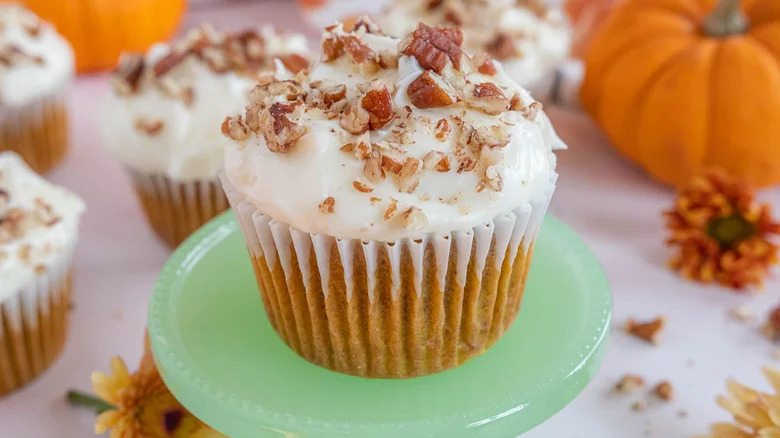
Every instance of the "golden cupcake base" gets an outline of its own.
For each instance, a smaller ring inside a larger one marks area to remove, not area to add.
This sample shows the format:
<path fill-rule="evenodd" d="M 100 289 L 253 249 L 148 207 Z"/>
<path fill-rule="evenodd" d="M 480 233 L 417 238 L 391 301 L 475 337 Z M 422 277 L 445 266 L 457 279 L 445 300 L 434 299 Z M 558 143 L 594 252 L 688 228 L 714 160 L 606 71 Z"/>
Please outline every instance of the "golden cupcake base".
<path fill-rule="evenodd" d="M 218 178 L 211 181 L 178 182 L 164 175 L 149 175 L 130 170 L 136 194 L 143 208 L 147 220 L 158 237 L 171 247 L 176 247 L 190 235 L 204 224 L 229 208 L 228 202 Z"/>
<path fill-rule="evenodd" d="M 13 151 L 19 154 L 34 171 L 41 174 L 49 171 L 62 161 L 68 150 L 68 121 L 66 104 L 62 97 L 57 96 L 47 98 L 35 103 L 18 107 L 11 107 L 2 109 L 2 117 L 0 117 L 0 151 Z"/>
<path fill-rule="evenodd" d="M 56 284 L 42 289 L 36 293 L 34 306 L 27 302 L 30 297 L 19 295 L 0 304 L 0 396 L 7 394 L 23 386 L 33 380 L 49 368 L 59 355 L 67 338 L 68 318 L 72 288 L 72 276 L 67 272 Z"/>

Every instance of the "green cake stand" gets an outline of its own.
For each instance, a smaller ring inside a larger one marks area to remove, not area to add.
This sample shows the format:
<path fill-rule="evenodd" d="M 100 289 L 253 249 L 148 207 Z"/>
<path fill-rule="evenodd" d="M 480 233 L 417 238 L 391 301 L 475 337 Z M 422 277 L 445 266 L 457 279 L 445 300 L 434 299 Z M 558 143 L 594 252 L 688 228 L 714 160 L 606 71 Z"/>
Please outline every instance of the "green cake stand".
<path fill-rule="evenodd" d="M 430 437 L 463 438 L 479 437 L 514 438 L 546 420 L 575 398 L 595 374 L 605 353 L 611 314 L 611 297 L 606 277 L 593 255 L 575 233 L 554 218 L 547 216 L 537 241 L 523 306 L 513 327 L 489 351 L 458 368 L 435 375 L 404 380 L 365 379 L 336 373 L 316 366 L 299 357 L 276 336 L 265 314 L 240 229 L 232 213 L 226 213 L 206 225 L 178 248 L 162 271 L 150 303 L 149 328 L 153 351 L 164 380 L 178 400 L 195 415 L 230 438 L 407 438 Z"/>

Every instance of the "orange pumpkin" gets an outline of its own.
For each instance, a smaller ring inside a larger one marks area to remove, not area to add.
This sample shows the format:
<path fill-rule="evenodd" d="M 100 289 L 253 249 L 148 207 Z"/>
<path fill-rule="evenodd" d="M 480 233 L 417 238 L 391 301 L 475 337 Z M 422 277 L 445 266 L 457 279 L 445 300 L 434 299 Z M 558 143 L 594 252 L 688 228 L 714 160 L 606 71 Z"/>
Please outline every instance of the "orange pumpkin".
<path fill-rule="evenodd" d="M 611 15 L 593 42 L 585 58 L 586 72 L 581 91 L 582 104 L 604 130 L 619 151 L 645 169 L 650 175 L 666 183 L 680 185 L 705 167 L 719 167 L 756 185 L 764 186 L 780 182 L 780 0 L 628 0 Z"/>
<path fill-rule="evenodd" d="M 36 13 L 43 19 L 55 25 L 59 33 L 69 40 L 75 51 L 77 71 L 86 71 L 103 69 L 115 66 L 120 53 L 144 51 L 155 42 L 168 39 L 174 32 L 186 8 L 186 0 L 22 0 L 23 4 Z"/>
<path fill-rule="evenodd" d="M 568 0 L 565 5 L 565 9 L 571 20 L 574 30 L 574 41 L 572 49 L 572 55 L 579 57 L 583 56 L 595 33 L 604 23 L 607 17 L 616 5 L 617 5 L 625 0 Z"/>

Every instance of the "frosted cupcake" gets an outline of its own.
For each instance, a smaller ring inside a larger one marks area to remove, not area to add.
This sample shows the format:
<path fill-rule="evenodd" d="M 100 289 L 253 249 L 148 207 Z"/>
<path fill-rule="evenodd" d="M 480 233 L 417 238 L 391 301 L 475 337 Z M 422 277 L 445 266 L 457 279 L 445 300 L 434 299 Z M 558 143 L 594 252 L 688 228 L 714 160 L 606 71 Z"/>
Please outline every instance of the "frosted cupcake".
<path fill-rule="evenodd" d="M 19 156 L 11 152 L 1 152 L 0 157 L 0 396 L 6 394 L 30 381 L 47 369 L 57 357 L 66 339 L 71 290 L 71 258 L 78 236 L 78 225 L 85 206 L 76 195 L 48 183 L 30 169 Z"/>
<path fill-rule="evenodd" d="M 386 7 L 378 22 L 386 33 L 401 36 L 414 29 L 419 21 L 432 26 L 456 26 L 462 29 L 464 36 L 463 48 L 471 53 L 485 52 L 501 62 L 507 74 L 521 86 L 534 87 L 546 76 L 550 74 L 567 58 L 571 44 L 571 32 L 563 10 L 546 5 L 545 0 L 396 0 Z"/>
<path fill-rule="evenodd" d="M 172 45 L 156 45 L 145 55 L 125 55 L 112 78 L 112 87 L 102 111 L 101 132 L 104 144 L 116 154 L 129 172 L 149 222 L 158 236 L 171 246 L 176 246 L 195 230 L 229 206 L 216 176 L 223 164 L 223 148 L 227 141 L 212 121 L 243 109 L 248 99 L 248 92 L 255 83 L 290 77 L 308 66 L 305 39 L 300 35 L 281 36 L 268 29 L 230 34 L 217 32 L 207 26 L 192 31 L 182 40 Z"/>
<path fill-rule="evenodd" d="M 460 49 L 461 35 L 458 29 L 433 29 L 422 24 L 402 41 L 379 34 L 375 26 L 362 21 L 354 32 L 346 33 L 340 24 L 323 35 L 323 60 L 303 82 L 285 81 L 255 86 L 251 94 L 252 103 L 243 115 L 226 119 L 222 128 L 235 141 L 226 148 L 224 181 L 229 200 L 242 225 L 269 319 L 283 340 L 306 360 L 333 370 L 360 376 L 402 378 L 428 374 L 455 367 L 487 350 L 507 329 L 519 310 L 534 241 L 555 185 L 556 148 L 562 147 L 539 103 L 508 77 L 500 65 L 487 58 L 473 59 Z"/>
<path fill-rule="evenodd" d="M 0 151 L 9 150 L 17 152 L 35 171 L 40 173 L 48 171 L 62 160 L 68 149 L 68 135 L 67 112 L 64 94 L 74 75 L 74 59 L 71 47 L 50 25 L 39 20 L 37 16 L 17 5 L 0 5 Z"/>

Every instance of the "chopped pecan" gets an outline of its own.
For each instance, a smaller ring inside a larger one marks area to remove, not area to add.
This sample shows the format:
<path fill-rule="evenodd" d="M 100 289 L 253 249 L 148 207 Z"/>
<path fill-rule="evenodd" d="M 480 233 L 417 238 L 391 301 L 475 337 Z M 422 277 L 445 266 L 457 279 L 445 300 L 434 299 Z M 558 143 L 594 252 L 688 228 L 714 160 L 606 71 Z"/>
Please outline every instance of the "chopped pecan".
<path fill-rule="evenodd" d="M 358 191 L 364 193 L 369 193 L 373 192 L 374 189 L 371 187 L 358 181 L 353 181 L 353 187 Z"/>
<path fill-rule="evenodd" d="M 457 158 L 459 162 L 459 166 L 457 172 L 458 173 L 473 171 L 477 163 L 475 159 L 470 156 L 465 154 L 460 154 Z"/>
<path fill-rule="evenodd" d="M 615 390 L 620 393 L 629 394 L 634 392 L 644 386 L 645 383 L 644 378 L 638 375 L 627 374 L 622 377 L 615 386 Z"/>
<path fill-rule="evenodd" d="M 373 151 L 373 147 L 370 142 L 370 138 L 367 133 L 364 133 L 355 145 L 354 152 L 356 156 L 359 160 L 366 160 L 372 155 Z"/>
<path fill-rule="evenodd" d="M 365 162 L 363 171 L 365 175 L 370 182 L 374 184 L 378 184 L 384 181 L 385 177 L 385 173 L 381 166 L 382 157 L 379 150 L 374 150 Z"/>
<path fill-rule="evenodd" d="M 665 318 L 659 317 L 647 322 L 638 322 L 633 319 L 628 319 L 625 325 L 625 329 L 628 333 L 653 344 L 659 344 L 659 337 L 665 325 Z"/>
<path fill-rule="evenodd" d="M 392 150 L 387 150 L 382 153 L 382 168 L 387 172 L 395 174 L 399 174 L 403 166 L 405 160 L 402 154 L 396 151 Z"/>
<path fill-rule="evenodd" d="M 409 84 L 407 90 L 407 94 L 413 104 L 419 108 L 431 108 L 447 106 L 453 104 L 457 101 L 457 94 L 453 88 L 439 75 L 430 71 L 425 71 Z"/>
<path fill-rule="evenodd" d="M 510 105 L 509 110 L 514 111 L 522 111 L 525 107 L 519 93 L 515 93 L 510 100 Z"/>
<path fill-rule="evenodd" d="M 510 139 L 508 133 L 498 125 L 494 125 L 490 126 L 482 126 L 474 130 L 473 133 L 472 140 L 482 147 L 488 147 L 492 148 L 497 147 L 503 147 L 507 145 Z"/>
<path fill-rule="evenodd" d="M 337 35 L 333 35 L 323 40 L 322 46 L 323 56 L 323 62 L 329 62 L 336 59 L 341 56 L 344 52 L 344 43 L 342 39 Z M 326 27 L 326 32 L 328 29 Z"/>
<path fill-rule="evenodd" d="M 656 386 L 654 390 L 655 394 L 660 398 L 665 401 L 671 401 L 674 397 L 674 389 L 671 382 L 667 381 L 663 381 Z"/>
<path fill-rule="evenodd" d="M 385 50 L 378 53 L 378 63 L 381 68 L 388 69 L 394 69 L 398 67 L 399 54 L 395 51 L 391 51 Z"/>
<path fill-rule="evenodd" d="M 519 51 L 515 45 L 513 38 L 508 34 L 503 32 L 499 32 L 494 39 L 487 43 L 486 50 L 497 59 L 502 60 L 514 57 L 519 55 Z"/>
<path fill-rule="evenodd" d="M 479 73 L 486 75 L 491 76 L 495 75 L 497 71 L 494 60 L 490 56 L 490 55 L 484 52 L 480 52 L 472 58 L 473 63 L 476 67 Z"/>
<path fill-rule="evenodd" d="M 118 67 L 114 73 L 114 88 L 118 95 L 126 95 L 135 93 L 138 91 L 145 67 L 145 57 L 140 54 L 130 54 L 128 55 L 123 55 L 120 59 Z"/>
<path fill-rule="evenodd" d="M 298 54 L 288 54 L 279 57 L 279 59 L 285 67 L 286 69 L 295 74 L 309 67 L 309 61 L 304 57 Z"/>
<path fill-rule="evenodd" d="M 275 102 L 268 107 L 264 109 L 260 115 L 260 128 L 265 138 L 268 149 L 273 152 L 284 153 L 288 152 L 306 132 L 305 126 L 290 120 L 289 115 L 295 118 L 295 113 L 298 107 L 302 106 L 301 102 L 285 104 L 279 102 Z"/>
<path fill-rule="evenodd" d="M 292 80 L 285 80 L 281 81 L 276 81 L 269 83 L 256 85 L 250 90 L 249 97 L 251 102 L 255 104 L 265 106 L 270 105 L 273 100 L 277 97 L 282 96 L 288 101 L 293 101 L 300 100 L 306 97 L 306 92 L 300 82 Z"/>
<path fill-rule="evenodd" d="M 370 34 L 381 34 L 382 32 L 380 26 L 373 21 L 369 16 L 363 15 L 356 21 L 353 27 L 355 32 L 364 32 Z"/>
<path fill-rule="evenodd" d="M 501 90 L 497 85 L 491 82 L 476 84 L 470 84 L 465 88 L 464 99 L 469 106 L 491 115 L 497 115 L 509 109 L 510 103 Z"/>
<path fill-rule="evenodd" d="M 437 151 L 431 151 L 425 155 L 423 159 L 423 165 L 424 169 L 429 170 L 436 170 L 440 172 L 448 172 L 451 166 L 450 165 L 449 156 L 443 152 Z"/>
<path fill-rule="evenodd" d="M 370 114 L 360 105 L 352 105 L 341 115 L 340 122 L 340 126 L 352 134 L 358 135 L 368 131 L 370 124 Z"/>
<path fill-rule="evenodd" d="M 393 118 L 395 114 L 391 93 L 383 81 L 379 80 L 373 80 L 370 84 L 370 89 L 366 91 L 361 100 L 361 105 L 369 114 L 369 125 L 371 130 L 379 130 L 390 122 Z"/>
<path fill-rule="evenodd" d="M 187 55 L 187 53 L 181 53 L 176 51 L 172 51 L 166 55 L 155 63 L 153 67 L 153 72 L 155 77 L 159 78 L 165 75 L 171 71 L 180 64 L 181 64 Z"/>
<path fill-rule="evenodd" d="M 450 61 L 456 69 L 460 69 L 461 58 L 465 55 L 460 46 L 463 40 L 462 30 L 454 28 L 433 28 L 419 22 L 417 29 L 400 41 L 398 48 L 399 52 L 405 55 L 415 57 L 422 68 L 435 71 L 441 74 Z"/>
<path fill-rule="evenodd" d="M 420 208 L 412 206 L 404 212 L 402 216 L 403 224 L 406 229 L 413 230 L 419 230 L 424 228 L 428 224 L 428 220 L 426 216 Z"/>
<path fill-rule="evenodd" d="M 502 190 L 502 178 L 494 165 L 489 165 L 485 170 L 485 180 L 487 183 L 494 191 L 499 192 Z"/>
<path fill-rule="evenodd" d="M 323 102 L 325 103 L 326 107 L 330 108 L 333 104 L 342 100 L 346 99 L 346 85 L 342 84 L 337 84 L 335 85 L 321 88 Z"/>
<path fill-rule="evenodd" d="M 539 102 L 532 102 L 529 106 L 521 110 L 522 115 L 527 119 L 531 121 L 535 121 L 538 114 L 542 109 L 543 105 Z"/>
<path fill-rule="evenodd" d="M 412 193 L 417 187 L 420 181 L 422 174 L 422 169 L 421 162 L 419 159 L 408 157 L 404 163 L 398 175 L 398 179 L 399 191 L 407 193 Z"/>
<path fill-rule="evenodd" d="M 435 135 L 436 139 L 442 142 L 446 141 L 449 136 L 450 130 L 450 126 L 448 121 L 444 117 L 437 122 L 435 129 Z"/>
<path fill-rule="evenodd" d="M 397 205 L 398 201 L 396 199 L 392 198 L 390 203 L 386 209 L 383 215 L 383 220 L 388 220 L 394 216 L 397 210 Z"/>
<path fill-rule="evenodd" d="M 149 136 L 155 136 L 161 132 L 164 127 L 164 122 L 161 120 L 151 120 L 143 118 L 137 118 L 135 121 L 134 127 L 138 130 Z"/>
<path fill-rule="evenodd" d="M 242 118 L 241 116 L 237 117 L 226 117 L 221 126 L 221 133 L 231 139 L 237 141 L 245 140 L 249 134 L 249 128 Z"/>
<path fill-rule="evenodd" d="M 344 50 L 348 53 L 353 61 L 359 64 L 369 60 L 373 60 L 376 56 L 372 49 L 361 41 L 358 37 L 347 35 L 342 38 L 344 46 Z"/>
<path fill-rule="evenodd" d="M 323 200 L 323 201 L 319 206 L 319 210 L 324 214 L 329 214 L 334 213 L 335 209 L 335 199 L 332 197 L 328 197 Z"/>

